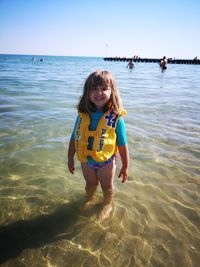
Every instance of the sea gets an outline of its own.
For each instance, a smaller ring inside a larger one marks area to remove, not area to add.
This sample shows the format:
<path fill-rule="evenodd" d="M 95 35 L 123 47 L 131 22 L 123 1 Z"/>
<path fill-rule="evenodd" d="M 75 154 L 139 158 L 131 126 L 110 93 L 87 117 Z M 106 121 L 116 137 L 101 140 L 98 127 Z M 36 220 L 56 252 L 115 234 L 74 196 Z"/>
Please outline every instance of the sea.
<path fill-rule="evenodd" d="M 127 62 L 108 62 L 99 57 L 80 57 L 17 55 L 0 55 L 0 266 L 7 267 L 35 266 L 40 267 L 173 267 L 199 267 L 200 261 L 200 65 L 168 64 L 167 70 L 162 71 L 157 63 L 135 63 L 135 68 L 131 70 L 127 68 Z M 86 212 L 82 212 L 80 208 L 85 198 L 85 184 L 79 163 L 76 159 L 74 176 L 69 173 L 67 165 L 67 151 L 70 137 L 77 114 L 76 106 L 82 93 L 84 81 L 90 73 L 101 69 L 110 71 L 115 78 L 127 114 L 125 120 L 130 155 L 129 180 L 124 184 L 118 177 L 121 164 L 120 159 L 117 160 L 117 170 L 114 182 L 115 192 L 113 199 L 113 210 L 109 219 L 100 222 L 97 216 L 101 208 L 102 200 L 102 192 L 99 187 L 96 193 L 94 205 Z"/>

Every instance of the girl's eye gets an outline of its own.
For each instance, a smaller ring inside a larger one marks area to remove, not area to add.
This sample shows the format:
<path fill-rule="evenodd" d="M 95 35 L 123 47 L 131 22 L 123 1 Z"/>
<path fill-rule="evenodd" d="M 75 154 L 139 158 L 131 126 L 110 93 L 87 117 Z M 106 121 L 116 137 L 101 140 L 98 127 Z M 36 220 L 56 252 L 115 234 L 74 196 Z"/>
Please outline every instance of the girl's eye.
<path fill-rule="evenodd" d="M 100 91 L 98 90 L 102 91 L 106 91 L 110 89 L 110 87 L 108 86 L 104 87 L 100 87 L 102 88 L 95 87 L 97 88 L 92 88 L 92 91 Z"/>
<path fill-rule="evenodd" d="M 102 91 L 106 91 L 110 89 L 110 87 L 102 87 Z"/>

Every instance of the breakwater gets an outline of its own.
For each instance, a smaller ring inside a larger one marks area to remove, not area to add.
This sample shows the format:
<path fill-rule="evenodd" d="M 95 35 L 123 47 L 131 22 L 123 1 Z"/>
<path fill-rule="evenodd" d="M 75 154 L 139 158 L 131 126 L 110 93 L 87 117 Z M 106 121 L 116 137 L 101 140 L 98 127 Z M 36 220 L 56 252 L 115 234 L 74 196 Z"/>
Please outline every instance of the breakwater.
<path fill-rule="evenodd" d="M 119 61 L 128 62 L 132 60 L 133 62 L 137 62 L 154 63 L 160 63 L 160 60 L 162 59 L 154 58 L 135 58 L 117 57 L 105 57 L 104 60 L 107 61 Z M 172 64 L 189 64 L 200 65 L 200 60 L 198 59 L 173 59 L 169 58 L 168 60 L 167 58 L 167 63 Z"/>

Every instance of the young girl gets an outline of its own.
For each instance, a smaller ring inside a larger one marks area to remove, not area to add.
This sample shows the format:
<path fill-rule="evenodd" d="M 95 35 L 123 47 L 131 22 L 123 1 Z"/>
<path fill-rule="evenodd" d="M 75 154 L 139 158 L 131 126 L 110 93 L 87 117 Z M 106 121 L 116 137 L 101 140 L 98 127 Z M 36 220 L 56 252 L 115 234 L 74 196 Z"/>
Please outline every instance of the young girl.
<path fill-rule="evenodd" d="M 123 109 L 118 90 L 111 73 L 101 70 L 103 71 L 97 71 L 89 75 L 85 82 L 82 96 L 77 107 L 79 113 L 77 117 L 71 137 L 68 152 L 68 166 L 69 170 L 73 175 L 74 171 L 74 156 L 76 152 L 78 158 L 81 163 L 82 172 L 86 182 L 86 191 L 87 197 L 83 207 L 83 211 L 87 209 L 91 206 L 94 194 L 98 185 L 100 184 L 103 191 L 103 196 L 104 196 L 102 209 L 99 216 L 102 219 L 108 218 L 112 210 L 113 179 L 115 174 L 116 166 L 116 155 L 118 150 L 121 158 L 122 166 L 118 177 L 122 177 L 122 182 L 125 182 L 128 178 L 128 163 L 129 159 L 127 142 L 124 122 L 122 116 L 126 114 L 126 113 Z"/>

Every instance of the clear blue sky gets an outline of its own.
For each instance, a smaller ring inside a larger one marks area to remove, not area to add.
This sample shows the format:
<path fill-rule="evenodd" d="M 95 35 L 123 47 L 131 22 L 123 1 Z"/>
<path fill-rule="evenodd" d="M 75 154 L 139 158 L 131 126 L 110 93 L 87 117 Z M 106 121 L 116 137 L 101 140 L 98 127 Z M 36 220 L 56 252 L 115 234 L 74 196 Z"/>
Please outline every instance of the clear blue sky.
<path fill-rule="evenodd" d="M 193 58 L 197 55 L 200 59 L 200 0 L 0 0 L 0 53 L 47 55 L 88 56 L 120 56 L 131 57 L 136 54 L 142 57 L 159 57 L 163 56 L 181 58 Z"/>

